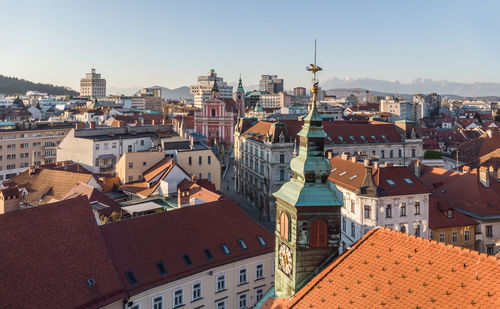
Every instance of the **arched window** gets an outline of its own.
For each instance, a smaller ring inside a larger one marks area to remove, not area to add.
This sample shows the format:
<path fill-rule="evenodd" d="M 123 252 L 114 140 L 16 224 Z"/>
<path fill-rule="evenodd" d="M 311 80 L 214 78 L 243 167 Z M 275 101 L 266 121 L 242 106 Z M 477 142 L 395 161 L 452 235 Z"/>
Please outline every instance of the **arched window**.
<path fill-rule="evenodd" d="M 214 117 L 216 116 L 216 110 L 214 109 L 213 108 L 211 113 L 213 118 Z"/>
<path fill-rule="evenodd" d="M 291 224 L 289 215 L 285 212 L 282 212 L 280 216 L 280 233 L 281 237 L 285 239 L 286 241 L 290 241 L 291 237 Z"/>
<path fill-rule="evenodd" d="M 327 245 L 327 226 L 326 222 L 320 219 L 315 219 L 310 223 L 309 230 L 309 246 L 312 247 L 323 247 Z"/>
<path fill-rule="evenodd" d="M 280 181 L 284 181 L 285 177 L 285 171 L 284 170 L 280 170 Z"/>

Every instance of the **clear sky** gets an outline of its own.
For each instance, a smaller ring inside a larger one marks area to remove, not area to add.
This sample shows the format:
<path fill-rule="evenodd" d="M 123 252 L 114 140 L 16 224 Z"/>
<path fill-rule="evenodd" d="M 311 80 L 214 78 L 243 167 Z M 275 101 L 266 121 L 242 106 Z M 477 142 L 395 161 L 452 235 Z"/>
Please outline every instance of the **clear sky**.
<path fill-rule="evenodd" d="M 107 79 L 108 85 L 122 88 L 160 85 L 172 88 L 194 83 L 198 75 L 206 74 L 212 66 L 225 80 L 236 81 L 240 72 L 246 84 L 257 84 L 261 74 L 277 74 L 285 79 L 285 88 L 310 84 L 310 74 L 303 69 L 312 61 L 314 37 L 318 38 L 318 62 L 324 69 L 319 78 L 324 80 L 331 77 L 368 77 L 406 82 L 416 78 L 426 78 L 465 82 L 500 82 L 500 1 L 423 1 L 344 1 L 188 1 L 132 1 L 84 0 L 42 1 L 0 0 L 0 74 L 79 88 L 79 80 L 92 66 Z"/>

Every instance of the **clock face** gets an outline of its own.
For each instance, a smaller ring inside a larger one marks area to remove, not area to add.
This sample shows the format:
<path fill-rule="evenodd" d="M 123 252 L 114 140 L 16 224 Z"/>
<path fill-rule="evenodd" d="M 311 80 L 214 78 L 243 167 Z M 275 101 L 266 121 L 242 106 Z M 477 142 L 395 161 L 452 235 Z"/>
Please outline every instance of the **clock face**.
<path fill-rule="evenodd" d="M 279 248 L 279 267 L 286 275 L 290 275 L 292 271 L 292 253 L 290 248 L 284 244 L 281 244 Z"/>

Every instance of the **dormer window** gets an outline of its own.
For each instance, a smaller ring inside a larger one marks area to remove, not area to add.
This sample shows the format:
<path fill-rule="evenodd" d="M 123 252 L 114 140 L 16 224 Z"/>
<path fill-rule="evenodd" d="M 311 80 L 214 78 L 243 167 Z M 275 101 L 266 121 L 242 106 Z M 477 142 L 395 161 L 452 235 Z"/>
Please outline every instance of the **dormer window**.
<path fill-rule="evenodd" d="M 450 208 L 447 212 L 447 217 L 449 218 L 453 218 L 453 210 L 451 209 Z"/>

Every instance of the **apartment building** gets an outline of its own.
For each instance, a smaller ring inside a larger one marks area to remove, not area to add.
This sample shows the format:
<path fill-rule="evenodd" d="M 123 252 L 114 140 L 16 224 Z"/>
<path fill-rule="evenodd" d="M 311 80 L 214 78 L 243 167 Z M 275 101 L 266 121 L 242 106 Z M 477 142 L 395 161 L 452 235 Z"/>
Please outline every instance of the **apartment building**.
<path fill-rule="evenodd" d="M 0 129 L 0 182 L 6 179 L 9 179 L 28 169 L 32 165 L 39 165 L 48 164 L 56 162 L 56 154 L 58 146 L 74 125 L 67 123 L 41 123 L 29 123 L 28 125 L 14 126 L 8 129 Z"/>
<path fill-rule="evenodd" d="M 287 94 L 283 92 L 278 92 L 280 93 L 273 93 L 260 95 L 259 104 L 262 108 L 277 109 L 284 107 L 287 107 L 291 105 L 291 95 Z"/>
<path fill-rule="evenodd" d="M 199 179 L 206 179 L 213 183 L 217 190 L 221 190 L 221 166 L 220 162 L 212 149 L 205 145 L 200 143 L 195 143 L 192 149 L 179 149 L 175 151 L 174 157 L 178 164 L 187 172 L 195 176 Z"/>
<path fill-rule="evenodd" d="M 429 223 L 429 199 L 430 191 L 407 167 L 401 166 L 397 167 L 390 165 L 382 167 L 377 164 L 373 165 L 367 160 L 363 162 L 357 162 L 356 158 L 344 155 L 330 159 L 331 171 L 328 179 L 343 195 L 344 205 L 342 209 L 342 250 L 356 242 L 372 229 L 377 226 L 386 226 L 399 231 L 427 238 L 430 236 Z"/>
<path fill-rule="evenodd" d="M 90 128 L 82 128 L 72 129 L 61 142 L 57 150 L 58 160 L 69 160 L 80 163 L 86 168 L 94 173 L 109 173 L 115 171 L 115 165 L 118 159 L 126 152 L 140 152 L 149 151 L 159 145 L 159 139 L 157 134 L 163 132 L 170 132 L 171 126 L 161 125 L 142 125 L 137 126 Z"/>
<path fill-rule="evenodd" d="M 103 78 L 101 78 L 101 74 L 96 73 L 95 69 L 92 68 L 90 73 L 86 73 L 85 78 L 82 78 L 80 82 L 80 96 L 84 97 L 95 98 L 102 98 L 106 97 L 106 80 Z"/>
<path fill-rule="evenodd" d="M 209 75 L 199 76 L 198 75 L 197 84 L 190 86 L 190 92 L 194 97 L 194 106 L 200 108 L 202 107 L 202 102 L 203 102 L 211 98 L 211 93 L 215 82 L 219 90 L 221 99 L 227 99 L 233 97 L 233 87 L 228 85 L 223 79 L 222 77 L 218 77 L 216 72 L 212 68 L 208 74 Z"/>
<path fill-rule="evenodd" d="M 143 174 L 152 167 L 166 157 L 163 152 L 155 151 L 150 152 L 125 152 L 119 159 L 116 164 L 116 174 L 119 179 L 121 184 L 125 184 L 130 182 L 139 181 L 143 181 Z"/>
<path fill-rule="evenodd" d="M 283 79 L 278 79 L 277 75 L 261 75 L 261 79 L 259 82 L 259 90 L 264 92 L 273 93 L 277 94 L 277 93 L 285 91 L 284 90 L 284 83 Z"/>

